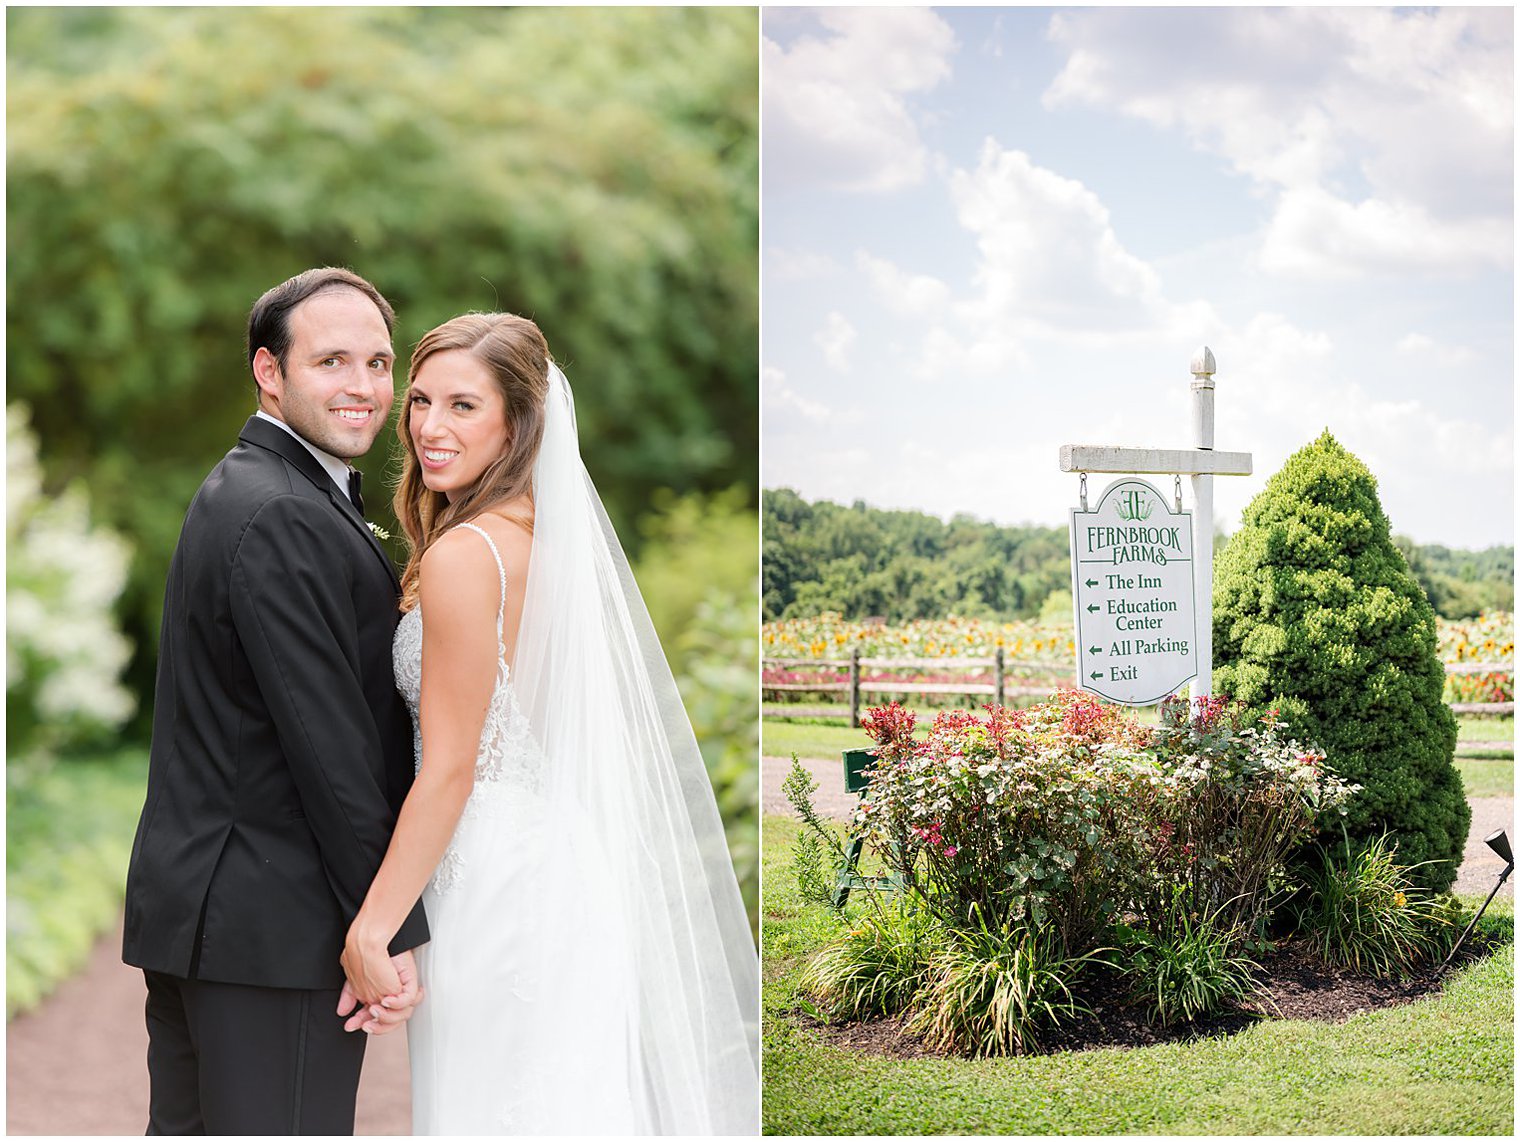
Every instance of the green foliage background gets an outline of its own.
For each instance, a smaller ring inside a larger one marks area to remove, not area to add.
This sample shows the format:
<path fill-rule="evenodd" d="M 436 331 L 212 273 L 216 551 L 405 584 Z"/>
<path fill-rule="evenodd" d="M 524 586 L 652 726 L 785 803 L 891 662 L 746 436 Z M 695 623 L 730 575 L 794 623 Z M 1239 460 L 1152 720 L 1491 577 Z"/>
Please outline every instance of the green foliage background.
<path fill-rule="evenodd" d="M 635 573 L 656 630 L 678 634 L 662 637 L 712 781 L 754 935 L 759 933 L 759 783 L 755 767 L 759 752 L 759 708 L 756 690 L 759 656 L 756 550 L 758 523 L 754 510 L 744 505 L 741 487 L 714 495 L 656 496 L 656 511 L 641 522 L 643 545 Z"/>
<path fill-rule="evenodd" d="M 588 466 L 629 546 L 657 488 L 711 491 L 741 485 L 752 503 L 757 450 L 757 22 L 753 9 L 122 8 L 8 10 L 8 395 L 31 404 L 50 482 L 88 475 L 98 514 L 139 546 L 122 618 L 139 652 L 130 677 L 140 693 L 150 682 L 162 583 L 185 507 L 206 470 L 231 446 L 254 401 L 242 349 L 246 312 L 262 290 L 313 264 L 347 264 L 374 281 L 397 308 L 400 356 L 431 326 L 464 310 L 508 309 L 538 319 L 575 388 Z M 383 474 L 389 449 L 377 448 L 362 464 L 372 481 Z"/>
<path fill-rule="evenodd" d="M 1292 456 L 1246 509 L 1243 524 L 1216 564 L 1214 585 L 1214 688 L 1245 702 L 1254 716 L 1276 707 L 1294 737 L 1320 745 L 1338 774 L 1365 787 L 1349 804 L 1345 822 L 1352 844 L 1390 832 L 1403 864 L 1434 862 L 1414 871 L 1418 881 L 1438 892 L 1453 883 L 1471 818 L 1453 758 L 1458 731 L 1454 717 L 1442 700 L 1444 670 L 1436 651 L 1436 615 L 1392 540 L 1371 472 L 1327 433 Z M 1341 842 L 1338 826 L 1322 838 L 1329 843 Z"/>
<path fill-rule="evenodd" d="M 6 902 L 6 1019 L 33 1006 L 63 980 L 83 966 L 97 937 L 119 918 L 125 875 L 147 771 L 146 751 L 137 747 L 112 754 L 76 756 L 66 765 L 42 767 L 8 758 L 6 824 L 7 895 Z"/>
<path fill-rule="evenodd" d="M 953 615 L 981 619 L 1048 618 L 1069 620 L 1071 612 L 1068 535 L 1066 527 L 1000 526 L 959 514 L 948 522 L 922 512 L 875 509 L 859 500 L 847 507 L 827 501 L 808 502 L 790 488 L 763 491 L 763 619 L 802 618 L 833 610 L 851 621 L 880 615 L 892 623 Z M 1495 547 L 1476 553 L 1394 538 L 1439 614 L 1454 619 L 1513 608 L 1514 547 Z M 1216 554 L 1223 548 L 1223 537 L 1216 535 Z"/>
<path fill-rule="evenodd" d="M 757 598 L 758 21 L 751 8 L 39 8 L 7 10 L 8 398 L 29 405 L 48 495 L 83 480 L 95 519 L 127 538 L 135 554 L 116 618 L 136 649 L 126 679 L 140 709 L 124 740 L 146 743 L 164 579 L 186 506 L 208 469 L 230 448 L 255 402 L 242 344 L 248 308 L 265 289 L 311 265 L 346 264 L 375 282 L 397 308 L 400 363 L 428 328 L 462 311 L 506 309 L 537 319 L 575 388 L 584 457 L 640 575 L 709 763 L 750 902 L 756 900 L 754 620 Z M 373 488 L 392 478 L 389 435 L 361 463 Z M 370 496 L 372 519 L 399 535 L 383 496 Z"/>

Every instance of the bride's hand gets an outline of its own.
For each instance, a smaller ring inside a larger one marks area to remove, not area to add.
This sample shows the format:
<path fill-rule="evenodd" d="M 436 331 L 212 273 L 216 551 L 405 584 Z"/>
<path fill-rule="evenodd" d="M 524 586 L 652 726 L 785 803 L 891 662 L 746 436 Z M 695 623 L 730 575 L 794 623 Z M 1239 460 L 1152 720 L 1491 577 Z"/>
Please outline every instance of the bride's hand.
<path fill-rule="evenodd" d="M 389 954 L 387 946 L 390 937 L 361 930 L 362 919 L 356 919 L 348 931 L 343 952 L 340 960 L 352 993 L 366 1006 L 379 1006 L 383 997 L 400 995 L 403 989 L 399 973 Z"/>
<path fill-rule="evenodd" d="M 350 1032 L 362 1029 L 373 1036 L 387 1034 L 409 1020 L 416 1005 L 422 1001 L 423 994 L 413 954 L 410 950 L 391 958 L 401 982 L 401 992 L 396 995 L 384 996 L 379 1005 L 369 1006 L 361 1005 L 349 981 L 344 982 L 336 1014 L 342 1016 L 349 1015 L 344 1030 Z"/>

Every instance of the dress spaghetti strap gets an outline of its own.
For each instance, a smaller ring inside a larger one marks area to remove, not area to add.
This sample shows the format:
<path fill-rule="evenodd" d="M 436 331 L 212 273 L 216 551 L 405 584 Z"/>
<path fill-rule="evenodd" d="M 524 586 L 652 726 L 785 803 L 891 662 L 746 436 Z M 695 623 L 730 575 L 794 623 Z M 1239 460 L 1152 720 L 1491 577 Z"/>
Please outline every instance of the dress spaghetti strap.
<path fill-rule="evenodd" d="M 503 562 L 496 545 L 490 535 L 481 527 L 473 523 L 466 522 L 456 526 L 470 530 L 480 535 L 488 545 L 498 568 L 500 587 L 500 597 L 496 625 L 496 631 L 498 639 L 498 654 L 505 661 L 506 651 L 503 636 L 504 613 L 506 597 L 506 576 Z"/>

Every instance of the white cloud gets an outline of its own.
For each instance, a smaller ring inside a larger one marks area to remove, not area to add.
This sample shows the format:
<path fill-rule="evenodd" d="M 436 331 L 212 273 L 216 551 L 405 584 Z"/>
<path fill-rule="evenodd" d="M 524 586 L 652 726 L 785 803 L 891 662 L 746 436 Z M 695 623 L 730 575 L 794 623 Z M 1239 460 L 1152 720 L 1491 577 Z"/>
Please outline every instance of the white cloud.
<path fill-rule="evenodd" d="M 1416 267 L 1426 271 L 1459 271 L 1486 267 L 1504 270 L 1511 260 L 1512 230 L 1508 219 L 1496 217 L 1439 222 L 1417 205 L 1369 199 L 1353 204 L 1312 186 L 1283 191 L 1259 252 L 1259 265 L 1268 271 L 1324 279 L 1351 278 L 1370 273 L 1395 273 Z"/>
<path fill-rule="evenodd" d="M 864 251 L 858 251 L 856 259 L 857 266 L 864 271 L 874 294 L 887 309 L 898 316 L 928 320 L 943 311 L 950 299 L 950 288 L 945 282 L 932 276 L 905 271 L 886 260 L 874 257 Z"/>
<path fill-rule="evenodd" d="M 816 185 L 856 191 L 887 191 L 917 183 L 926 172 L 928 153 L 920 137 L 907 97 L 931 90 L 950 74 L 949 57 L 957 45 L 949 25 L 927 8 L 827 8 L 815 13 L 822 34 L 801 34 L 784 47 L 767 36 L 761 44 L 766 187 Z"/>
<path fill-rule="evenodd" d="M 1478 359 L 1477 352 L 1466 346 L 1451 346 L 1443 344 L 1422 333 L 1411 332 L 1399 340 L 1394 346 L 1396 353 L 1427 359 L 1437 364 L 1448 366 L 1467 366 Z"/>
<path fill-rule="evenodd" d="M 838 272 L 840 267 L 833 257 L 813 250 L 772 247 L 766 250 L 766 280 L 773 282 L 788 282 L 818 279 Z"/>
<path fill-rule="evenodd" d="M 1111 226 L 1109 213 L 1097 196 L 1079 182 L 1037 166 L 1022 151 L 1006 150 L 990 139 L 984 144 L 976 170 L 952 173 L 949 187 L 961 224 L 975 235 L 982 260 L 974 277 L 987 315 L 1054 328 L 1091 328 L 1098 324 L 1130 327 L 1147 320 L 1161 293 L 1159 278 L 1150 267 L 1124 250 Z"/>
<path fill-rule="evenodd" d="M 821 423 L 829 421 L 833 414 L 829 407 L 824 404 L 801 395 L 791 388 L 783 371 L 773 367 L 764 367 L 761 374 L 763 402 L 766 408 L 775 412 L 795 412 L 808 420 Z"/>
<path fill-rule="evenodd" d="M 1038 166 L 1022 151 L 1006 149 L 990 137 L 985 141 L 974 169 L 949 168 L 943 173 L 957 222 L 975 244 L 977 256 L 970 280 L 958 290 L 941 277 L 911 271 L 862 249 L 854 257 L 866 290 L 898 324 L 908 345 L 906 370 L 916 381 L 935 382 L 998 375 L 1027 364 L 1037 342 L 1091 349 L 1122 344 L 1194 343 L 1222 325 L 1212 306 L 1200 299 L 1178 303 L 1167 297 L 1157 270 L 1125 249 L 1100 198 L 1080 182 Z M 827 331 L 815 335 L 814 341 L 831 353 L 838 339 Z"/>
<path fill-rule="evenodd" d="M 1493 534 L 1492 513 L 1512 514 L 1513 427 L 1507 416 L 1481 424 L 1447 413 L 1436 391 L 1431 398 L 1385 399 L 1370 390 L 1325 333 L 1301 330 L 1276 314 L 1259 314 L 1240 330 L 1224 332 L 1215 347 L 1221 370 L 1216 379 L 1217 447 L 1254 453 L 1254 475 L 1215 480 L 1217 517 L 1230 531 L 1237 528 L 1245 505 L 1290 456 L 1326 430 L 1364 462 L 1378 480 L 1380 498 L 1394 530 L 1426 542 L 1482 544 Z M 1423 354 L 1438 346 L 1417 333 L 1400 342 Z M 1466 493 L 1475 486 L 1490 489 L 1486 501 Z"/>
<path fill-rule="evenodd" d="M 829 367 L 841 373 L 850 371 L 849 351 L 856 339 L 857 333 L 853 325 L 839 312 L 832 311 L 827 315 L 825 327 L 814 334 L 814 343 L 819 346 Z"/>
<path fill-rule="evenodd" d="M 1149 264 L 1127 251 L 1114 230 L 1108 210 L 1097 196 L 1081 183 L 1034 164 L 1026 154 L 986 140 L 974 170 L 953 170 L 948 177 L 950 194 L 961 226 L 974 237 L 979 255 L 968 296 L 952 304 L 952 319 L 935 326 L 936 352 L 926 362 L 980 370 L 999 370 L 1022 360 L 1032 339 L 1093 346 L 1129 341 L 1192 340 L 1205 335 L 1219 322 L 1207 302 L 1173 303 L 1165 295 L 1160 277 Z M 931 317 L 943 308 L 950 291 L 934 277 L 907 275 L 881 260 L 863 254 L 857 258 L 879 293 L 895 292 L 923 303 Z"/>
<path fill-rule="evenodd" d="M 1179 129 L 1202 151 L 1220 156 L 1255 182 L 1274 207 L 1260 262 L 1270 272 L 1322 278 L 1403 270 L 1469 272 L 1512 264 L 1513 79 L 1512 14 L 1505 9 L 1113 9 L 1061 13 L 1051 20 L 1050 37 L 1071 54 L 1043 98 L 1047 108 L 1073 104 L 1112 108 L 1165 129 Z"/>

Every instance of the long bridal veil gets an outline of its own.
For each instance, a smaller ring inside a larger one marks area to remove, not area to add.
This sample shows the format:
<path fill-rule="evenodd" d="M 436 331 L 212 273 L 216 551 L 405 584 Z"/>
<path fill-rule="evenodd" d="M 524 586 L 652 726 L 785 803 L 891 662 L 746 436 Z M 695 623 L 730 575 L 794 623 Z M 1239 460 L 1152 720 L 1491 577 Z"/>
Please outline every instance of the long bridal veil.
<path fill-rule="evenodd" d="M 536 945 L 531 1038 L 536 1055 L 528 1118 L 543 1133 L 757 1134 L 759 1125 L 757 959 L 706 769 L 670 670 L 622 550 L 580 456 L 572 395 L 563 373 L 551 363 L 544 433 L 534 472 L 535 525 L 525 601 L 511 671 L 518 700 L 545 755 L 543 856 L 528 915 L 501 918 L 504 924 L 528 924 Z M 490 996 L 483 995 L 481 1018 L 489 1019 Z"/>

